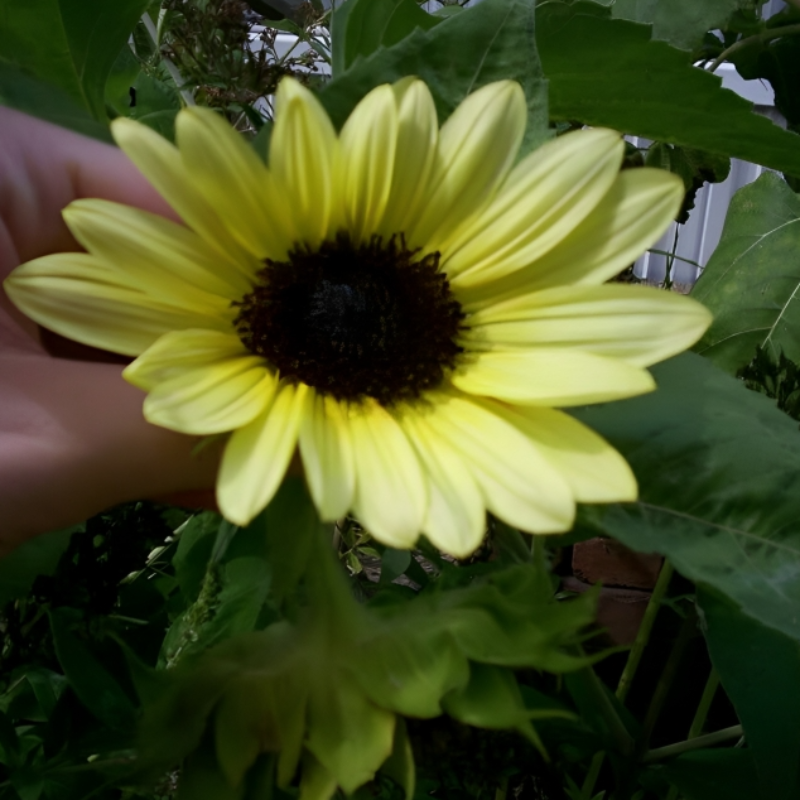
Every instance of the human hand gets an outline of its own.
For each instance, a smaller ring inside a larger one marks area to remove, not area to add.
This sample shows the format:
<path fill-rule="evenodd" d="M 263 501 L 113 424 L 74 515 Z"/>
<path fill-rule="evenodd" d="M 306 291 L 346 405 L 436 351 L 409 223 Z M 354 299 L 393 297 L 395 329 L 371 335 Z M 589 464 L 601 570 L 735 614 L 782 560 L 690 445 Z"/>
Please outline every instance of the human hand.
<path fill-rule="evenodd" d="M 0 554 L 34 535 L 75 523 L 114 504 L 139 498 L 171 496 L 173 500 L 208 506 L 218 464 L 219 454 L 213 446 L 194 457 L 195 439 L 147 424 L 142 415 L 143 393 L 120 378 L 123 361 L 117 356 L 73 343 L 40 329 L 16 309 L 0 289 Z M 174 213 L 119 150 L 6 108 L 0 108 L 0 282 L 20 263 L 53 252 L 79 249 L 60 216 L 66 204 L 78 198 L 97 197 L 124 203 L 175 218 Z"/>

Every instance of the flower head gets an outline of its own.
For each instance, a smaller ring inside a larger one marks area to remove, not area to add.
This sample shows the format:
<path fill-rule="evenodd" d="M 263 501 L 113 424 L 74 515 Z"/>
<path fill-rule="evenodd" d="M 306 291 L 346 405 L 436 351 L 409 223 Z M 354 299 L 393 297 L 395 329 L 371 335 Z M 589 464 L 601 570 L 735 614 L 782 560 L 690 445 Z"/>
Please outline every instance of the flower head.
<path fill-rule="evenodd" d="M 660 237 L 682 202 L 681 180 L 653 168 L 619 172 L 624 146 L 618 133 L 598 129 L 567 133 L 516 162 L 526 117 L 523 93 L 514 82 L 491 83 L 467 97 L 440 129 L 428 87 L 412 78 L 374 89 L 358 104 L 338 135 L 316 97 L 290 78 L 279 87 L 268 167 L 212 110 L 189 107 L 177 116 L 177 148 L 143 125 L 122 118 L 112 125 L 116 141 L 182 218 L 184 225 L 101 199 L 74 202 L 63 215 L 85 252 L 54 254 L 22 265 L 5 283 L 12 300 L 33 319 L 75 340 L 136 357 L 123 376 L 147 392 L 143 414 L 154 424 L 196 436 L 230 432 L 216 485 L 220 509 L 229 520 L 244 525 L 270 502 L 298 446 L 312 498 L 325 519 L 336 519 L 352 509 L 378 539 L 391 546 L 410 547 L 422 531 L 441 549 L 463 556 L 479 545 L 486 509 L 523 530 L 546 533 L 570 529 L 576 503 L 634 500 L 637 485 L 624 459 L 600 437 L 558 408 L 607 401 L 650 391 L 655 385 L 645 367 L 692 345 L 709 324 L 709 312 L 687 298 L 638 286 L 605 283 Z"/>

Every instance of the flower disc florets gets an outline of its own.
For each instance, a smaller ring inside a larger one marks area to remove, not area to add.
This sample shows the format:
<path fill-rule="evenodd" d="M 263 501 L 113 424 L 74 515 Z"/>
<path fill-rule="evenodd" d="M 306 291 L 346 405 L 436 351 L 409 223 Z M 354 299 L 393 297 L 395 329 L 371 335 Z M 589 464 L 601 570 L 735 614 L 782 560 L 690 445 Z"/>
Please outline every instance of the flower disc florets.
<path fill-rule="evenodd" d="M 241 309 L 235 323 L 244 344 L 250 351 L 270 361 L 285 379 L 302 382 L 339 400 L 359 401 L 371 396 L 385 406 L 418 399 L 424 391 L 438 387 L 462 350 L 455 342 L 464 315 L 438 265 L 438 252 L 417 259 L 418 252 L 407 249 L 402 236 L 392 236 L 387 243 L 377 236 L 357 247 L 343 232 L 333 241 L 325 241 L 317 250 L 297 246 L 283 262 L 266 261 L 257 286 L 235 305 Z"/>

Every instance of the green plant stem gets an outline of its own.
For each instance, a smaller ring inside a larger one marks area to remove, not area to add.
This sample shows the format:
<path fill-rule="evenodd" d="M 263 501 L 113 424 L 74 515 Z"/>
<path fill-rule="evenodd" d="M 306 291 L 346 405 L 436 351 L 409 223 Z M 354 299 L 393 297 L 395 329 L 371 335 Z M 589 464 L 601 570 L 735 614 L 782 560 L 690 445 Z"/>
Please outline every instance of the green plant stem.
<path fill-rule="evenodd" d="M 601 714 L 620 752 L 624 755 L 631 755 L 635 747 L 635 743 L 610 700 L 603 685 L 594 670 L 590 667 L 586 667 L 583 671 L 587 678 L 587 684 L 594 694 L 595 700 L 595 706 Z M 605 753 L 600 750 L 594 757 L 581 790 L 583 800 L 590 800 L 593 794 L 595 785 L 603 765 Z"/>
<path fill-rule="evenodd" d="M 708 68 L 708 72 L 713 72 L 733 54 L 746 47 L 752 44 L 763 43 L 788 35 L 800 34 L 800 24 L 795 24 L 767 30 L 736 42 L 726 49 L 712 62 Z"/>
<path fill-rule="evenodd" d="M 495 800 L 506 800 L 508 792 L 508 777 L 502 777 L 500 785 L 497 789 L 495 795 Z"/>
<path fill-rule="evenodd" d="M 652 764 L 672 758 L 683 753 L 716 745 L 741 737 L 743 733 L 743 727 L 739 724 L 715 732 L 648 751 L 642 758 L 641 763 L 646 764 Z"/>
<path fill-rule="evenodd" d="M 643 618 L 616 689 L 616 696 L 623 704 L 629 691 L 651 633 L 661 603 L 665 595 L 674 570 L 670 562 L 665 559 L 646 609 Z"/>
<path fill-rule="evenodd" d="M 546 553 L 543 535 L 532 535 L 531 549 L 532 561 L 537 570 L 544 573 L 547 573 Z"/>
<path fill-rule="evenodd" d="M 650 248 L 648 252 L 654 254 L 666 256 L 702 269 L 702 265 L 698 262 L 675 254 L 669 251 L 663 250 L 656 248 Z"/>
<path fill-rule="evenodd" d="M 664 288 L 670 290 L 673 285 L 672 274 L 678 243 L 681 226 L 676 224 L 675 228 L 675 232 L 671 251 L 667 254 L 665 268 Z"/>
<path fill-rule="evenodd" d="M 716 670 L 712 668 L 699 703 L 693 720 L 690 727 L 687 738 L 694 739 L 700 735 L 712 702 L 719 684 L 719 676 Z"/>
<path fill-rule="evenodd" d="M 693 615 L 685 618 L 666 662 L 663 668 L 646 713 L 642 728 L 642 741 L 645 747 L 648 742 L 673 683 L 678 666 L 689 642 L 696 629 L 696 619 Z"/>
<path fill-rule="evenodd" d="M 665 559 L 646 609 L 635 640 L 629 654 L 615 693 L 620 702 L 624 703 L 651 633 L 654 622 L 662 601 L 665 595 L 674 570 L 670 562 Z M 599 751 L 593 758 L 588 772 L 581 789 L 583 800 L 590 800 L 604 762 L 605 752 Z"/>

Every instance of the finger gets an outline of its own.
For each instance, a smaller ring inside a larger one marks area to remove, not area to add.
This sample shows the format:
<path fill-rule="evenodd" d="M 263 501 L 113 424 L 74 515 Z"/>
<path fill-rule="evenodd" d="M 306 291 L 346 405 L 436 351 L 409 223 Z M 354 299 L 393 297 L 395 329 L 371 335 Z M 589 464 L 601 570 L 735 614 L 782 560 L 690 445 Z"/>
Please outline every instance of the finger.
<path fill-rule="evenodd" d="M 96 197 L 121 202 L 174 218 L 174 212 L 118 148 L 87 138 L 8 108 L 0 108 L 0 277 L 19 263 L 52 252 L 75 249 L 76 245 L 61 217 L 61 210 L 74 199 Z"/>

